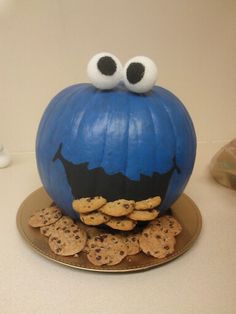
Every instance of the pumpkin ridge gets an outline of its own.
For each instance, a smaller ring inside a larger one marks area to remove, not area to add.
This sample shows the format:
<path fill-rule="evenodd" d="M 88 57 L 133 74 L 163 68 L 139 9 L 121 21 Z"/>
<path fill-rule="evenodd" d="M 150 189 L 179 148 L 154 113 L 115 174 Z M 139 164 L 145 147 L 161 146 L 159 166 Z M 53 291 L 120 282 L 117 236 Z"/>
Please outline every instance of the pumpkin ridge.
<path fill-rule="evenodd" d="M 79 83 L 78 85 L 77 84 L 78 88 L 75 92 L 74 92 L 68 95 L 68 99 L 67 97 L 66 102 L 68 102 L 72 100 L 73 98 L 77 98 L 75 97 L 82 92 L 83 92 L 89 89 L 89 86 L 83 86 L 85 85 L 81 86 Z M 61 114 L 59 115 L 58 120 L 61 119 L 63 119 L 64 114 L 65 116 L 66 111 L 62 110 Z M 50 183 L 50 185 L 53 185 L 53 182 L 51 182 L 52 178 L 51 174 L 49 177 Z M 54 132 L 52 135 L 52 138 L 54 138 L 56 134 Z M 50 171 L 50 168 L 47 170 Z M 69 111 L 69 108 L 68 109 Z"/>
<path fill-rule="evenodd" d="M 157 134 L 155 126 L 152 112 L 149 106 L 149 102 L 148 101 L 147 107 L 147 111 L 148 111 L 150 116 L 150 120 L 152 124 L 153 132 L 155 135 L 155 139 L 157 136 Z M 157 159 L 156 157 L 157 155 L 156 148 L 155 146 L 154 153 L 154 162 L 153 169 L 155 169 L 155 164 Z"/>
<path fill-rule="evenodd" d="M 156 161 L 155 158 L 156 153 L 155 150 L 156 150 L 152 143 L 147 143 L 148 138 L 155 137 L 154 126 L 153 122 L 151 121 L 149 108 L 147 106 L 148 98 L 144 95 L 137 96 L 137 101 L 131 103 L 131 116 L 130 120 L 132 132 L 132 141 L 137 143 L 134 145 L 136 146 L 135 151 L 132 146 L 131 154 L 129 158 L 136 160 L 135 172 L 139 174 L 139 175 L 132 179 L 136 180 L 140 180 L 142 175 L 147 176 L 152 176 Z"/>
<path fill-rule="evenodd" d="M 164 111 L 165 111 L 170 122 L 171 127 L 174 135 L 177 140 L 177 137 L 178 139 L 177 134 L 174 124 L 175 125 L 173 120 L 170 115 L 169 110 L 165 104 L 165 102 L 163 100 L 162 95 L 160 98 L 161 105 L 163 106 Z M 177 149 L 178 141 L 175 141 L 175 153 L 173 157 L 175 156 L 175 159 L 177 154 L 178 148 Z"/>
<path fill-rule="evenodd" d="M 163 105 L 163 103 L 161 97 L 158 92 L 157 93 L 154 89 L 154 94 L 159 97 L 158 102 L 155 97 L 153 100 L 153 97 L 149 98 L 148 106 L 150 111 L 152 112 L 152 107 L 150 106 L 158 106 L 160 111 L 161 109 L 162 113 L 164 113 L 166 119 L 167 119 L 172 131 L 172 134 L 174 138 L 178 138 L 176 137 L 176 133 L 173 127 L 173 122 L 168 113 Z M 173 154 L 170 158 L 171 158 L 171 163 L 173 158 L 174 157 L 176 156 L 176 141 L 175 139 L 174 144 L 175 146 Z M 155 136 L 159 137 L 158 136 L 158 134 L 156 130 L 155 124 L 154 122 Z M 168 169 L 173 165 L 171 164 L 169 168 L 168 166 Z M 157 172 L 160 170 L 156 169 Z M 155 150 L 156 152 L 156 149 Z M 157 166 L 158 168 L 158 165 Z"/>
<path fill-rule="evenodd" d="M 75 103 L 78 96 L 81 92 L 83 93 L 89 90 L 90 89 L 90 85 L 80 86 L 80 84 L 79 83 L 78 87 L 82 87 L 82 88 L 77 89 L 74 93 L 70 94 L 68 98 L 67 99 L 67 103 L 70 103 L 70 105 L 72 101 L 75 101 Z M 67 114 L 67 110 L 69 112 L 71 111 L 71 107 L 69 106 L 63 110 L 60 111 L 61 114 L 59 116 L 56 120 L 57 120 L 58 125 L 61 125 L 60 119 L 62 122 L 64 118 Z M 52 138 L 54 142 L 56 136 L 56 132 L 52 134 Z M 60 139 L 60 143 L 62 141 L 63 143 L 63 139 Z M 66 107 L 66 104 L 65 105 Z M 55 121 L 55 118 L 54 119 Z"/>
<path fill-rule="evenodd" d="M 91 110 L 90 106 L 86 105 L 94 101 L 95 96 L 97 96 L 98 91 L 96 88 L 94 92 L 92 95 L 92 97 L 87 97 L 86 101 L 83 104 L 84 109 L 81 115 L 79 122 L 77 123 L 77 127 L 73 135 L 73 141 L 77 139 L 78 139 L 80 131 L 81 131 L 81 127 L 83 126 L 83 122 L 86 117 L 88 112 Z M 79 117 L 75 115 L 75 118 L 71 121 L 73 122 L 77 120 L 78 118 Z M 89 91 L 91 89 L 91 85 L 89 83 L 88 86 L 87 90 Z M 77 112 L 77 108 L 75 108 L 75 112 Z M 86 91 L 86 89 L 82 91 Z"/>
<path fill-rule="evenodd" d="M 186 126 L 186 130 L 188 131 L 188 137 L 192 137 L 192 133 L 193 134 L 195 135 L 195 139 L 196 141 L 196 137 L 192 122 L 191 121 L 189 114 L 186 109 L 185 107 L 179 99 L 175 96 L 176 100 L 176 101 L 178 104 L 178 110 L 181 111 L 182 115 L 182 117 Z M 173 94 L 170 92 L 164 89 L 163 88 L 164 93 L 163 93 L 166 98 L 166 99 L 170 99 L 170 97 L 173 97 Z M 163 101 L 165 105 L 165 100 L 163 97 Z M 169 112 L 168 113 L 169 115 Z M 194 144 L 195 146 L 195 143 Z"/>
<path fill-rule="evenodd" d="M 71 87 L 65 88 L 62 92 L 65 92 L 65 94 L 63 93 L 63 98 L 59 100 L 61 101 L 57 103 L 57 96 L 55 96 L 51 102 L 51 107 L 48 108 L 49 110 L 57 105 L 58 106 L 65 103 L 65 101 L 68 102 L 68 100 L 76 94 L 77 94 L 78 90 L 79 84 L 76 84 Z M 53 115 L 53 119 L 55 118 L 55 114 L 53 110 L 48 112 L 47 112 L 47 108 L 44 113 L 45 120 L 42 120 L 38 128 L 37 134 L 40 134 L 45 127 L 46 129 L 48 124 L 51 120 Z M 40 146 L 42 145 L 41 140 L 37 135 L 36 142 L 36 151 L 40 150 Z M 50 185 L 52 184 L 51 180 L 53 179 L 49 175 L 48 180 L 50 182 L 45 183 L 43 178 L 41 178 L 42 182 L 46 185 Z M 39 168 L 41 169 L 41 163 L 38 157 L 37 159 L 37 163 Z M 50 172 L 50 164 L 48 164 L 46 170 L 49 174 Z M 68 91 L 70 91 L 70 88 L 73 88 L 73 92 L 69 94 L 68 95 Z M 60 116 L 60 112 L 59 110 L 58 116 Z M 54 138 L 52 133 L 52 139 Z"/>
<path fill-rule="evenodd" d="M 100 165 L 92 169 L 100 168 L 99 167 L 103 168 L 102 165 L 104 159 L 104 155 L 106 144 L 107 131 L 108 127 L 109 114 L 109 110 L 110 106 L 109 107 L 109 102 L 105 101 L 107 102 L 104 102 L 104 105 L 106 105 L 106 125 L 104 133 L 104 137 L 101 155 L 101 161 L 97 164 Z M 93 195 L 99 195 L 99 192 L 96 191 L 99 189 L 99 177 L 97 174 L 94 178 L 93 190 Z M 98 94 L 98 90 L 97 90 L 94 95 L 94 99 Z"/>
<path fill-rule="evenodd" d="M 185 128 L 189 138 L 195 137 L 194 141 L 191 141 L 188 146 L 187 148 L 189 149 L 189 153 L 190 155 L 192 151 L 196 149 L 196 136 L 192 121 L 191 122 L 190 116 L 185 107 L 179 99 L 175 96 L 176 97 L 176 101 L 178 104 L 178 110 L 181 111 L 182 115 L 182 119 L 184 120 Z M 164 94 L 167 99 L 169 99 L 174 95 L 172 93 L 166 90 L 164 90 Z M 194 168 L 191 166 L 187 166 L 189 167 L 192 169 Z M 195 159 L 195 155 L 193 161 L 194 164 Z M 190 146 L 191 145 L 193 146 Z M 189 172 L 189 169 L 188 170 Z"/>
<path fill-rule="evenodd" d="M 106 126 L 104 131 L 104 135 L 103 146 L 101 154 L 101 161 L 99 163 L 100 167 L 102 167 L 104 160 L 105 151 L 107 140 L 107 133 L 109 120 L 110 114 L 110 107 L 109 102 L 104 103 L 106 106 Z"/>
<path fill-rule="evenodd" d="M 126 153 L 125 163 L 123 171 L 124 171 L 125 176 L 129 177 L 128 176 L 127 174 L 128 170 L 128 164 L 129 148 L 129 135 L 130 129 L 129 131 L 130 125 L 130 101 L 128 96 L 127 99 L 127 105 L 128 111 L 127 122 L 128 120 L 127 127 L 127 132 L 128 136 L 125 138 L 127 138 Z M 127 189 L 127 184 L 125 187 L 125 192 Z"/>
<path fill-rule="evenodd" d="M 71 88 L 75 88 L 75 90 L 73 90 L 72 94 L 68 94 L 68 89 L 70 89 L 70 87 L 66 88 L 62 91 L 61 90 L 60 97 L 57 94 L 51 101 L 49 105 L 45 110 L 43 115 L 44 115 L 45 118 L 41 120 L 41 121 L 38 128 L 38 132 L 41 132 L 42 129 L 46 127 L 47 127 L 48 121 L 50 121 L 51 117 L 51 113 L 53 116 L 54 112 L 53 110 L 52 110 L 56 103 L 57 107 L 58 105 L 57 99 L 59 98 L 59 103 L 63 103 L 69 99 L 70 99 L 71 96 L 77 93 L 77 90 L 78 84 L 71 86 Z M 37 148 L 38 138 L 37 136 L 36 142 L 36 146 Z"/>

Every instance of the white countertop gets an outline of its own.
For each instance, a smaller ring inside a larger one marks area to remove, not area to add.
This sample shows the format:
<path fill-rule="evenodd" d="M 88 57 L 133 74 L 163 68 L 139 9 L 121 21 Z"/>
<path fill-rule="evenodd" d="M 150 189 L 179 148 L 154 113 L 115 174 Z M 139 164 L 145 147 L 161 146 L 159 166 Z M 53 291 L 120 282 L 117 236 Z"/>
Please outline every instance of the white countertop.
<path fill-rule="evenodd" d="M 223 143 L 206 144 L 202 143 L 198 147 L 198 154 L 194 171 L 185 191 L 194 201 L 198 206 L 203 216 L 203 229 L 196 243 L 188 252 L 171 262 L 163 266 L 142 272 L 126 274 L 109 274 L 84 271 L 69 268 L 50 261 L 37 254 L 28 247 L 18 232 L 16 225 L 16 214 L 21 202 L 33 191 L 41 186 L 36 167 L 34 153 L 13 155 L 13 164 L 7 168 L 0 170 L 0 207 L 1 211 L 0 230 L 1 255 L 0 260 L 0 314 L 73 313 L 89 313 L 118 314 L 149 313 L 174 314 L 190 313 L 195 314 L 236 314 L 236 308 L 236 201 L 236 192 L 218 185 L 209 175 L 207 167 L 210 159 Z"/>

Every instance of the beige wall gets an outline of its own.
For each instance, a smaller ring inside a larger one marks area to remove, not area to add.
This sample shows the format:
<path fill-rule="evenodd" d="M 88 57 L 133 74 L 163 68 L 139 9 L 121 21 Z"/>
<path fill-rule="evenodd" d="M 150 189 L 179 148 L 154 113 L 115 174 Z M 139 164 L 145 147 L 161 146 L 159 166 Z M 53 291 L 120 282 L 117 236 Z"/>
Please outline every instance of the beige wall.
<path fill-rule="evenodd" d="M 159 72 L 158 84 L 172 90 L 185 104 L 191 115 L 195 125 L 199 141 L 226 141 L 236 136 L 236 98 L 235 94 L 236 78 L 236 0 L 230 0 L 120 0 L 116 1 L 110 0 L 0 0 L 0 141 L 10 150 L 16 152 L 33 151 L 37 127 L 41 116 L 48 102 L 60 89 L 73 83 L 86 81 L 86 65 L 90 57 L 98 51 L 109 51 L 115 54 L 124 62 L 133 56 L 142 54 L 150 57 L 158 64 Z"/>

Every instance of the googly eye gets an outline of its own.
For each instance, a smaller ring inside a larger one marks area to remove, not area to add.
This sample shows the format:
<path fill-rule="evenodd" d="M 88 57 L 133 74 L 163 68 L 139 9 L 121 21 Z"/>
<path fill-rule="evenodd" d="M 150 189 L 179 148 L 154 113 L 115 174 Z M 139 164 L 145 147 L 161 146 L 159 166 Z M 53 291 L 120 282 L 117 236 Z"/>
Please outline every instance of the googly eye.
<path fill-rule="evenodd" d="M 124 82 L 124 83 L 129 90 L 134 92 L 137 93 L 143 93 L 147 92 L 152 89 L 153 85 L 154 86 L 157 79 L 157 68 L 155 64 L 150 58 L 143 56 L 138 56 L 129 60 L 126 64 L 124 68 L 123 78 Z"/>
<path fill-rule="evenodd" d="M 112 54 L 108 53 L 99 53 L 95 55 L 90 59 L 90 60 L 87 67 L 87 73 L 89 78 L 93 85 L 99 89 L 105 89 L 105 90 L 114 88 L 121 80 L 122 78 L 122 67 L 121 63 L 117 57 Z"/>

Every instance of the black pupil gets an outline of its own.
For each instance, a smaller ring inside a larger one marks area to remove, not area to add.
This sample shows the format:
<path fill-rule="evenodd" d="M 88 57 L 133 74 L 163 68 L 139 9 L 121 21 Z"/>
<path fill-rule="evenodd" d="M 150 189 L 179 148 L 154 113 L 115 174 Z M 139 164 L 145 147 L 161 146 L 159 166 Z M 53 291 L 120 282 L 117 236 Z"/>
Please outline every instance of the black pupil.
<path fill-rule="evenodd" d="M 127 78 L 127 79 L 131 84 L 135 84 L 142 80 L 143 77 L 145 72 L 145 68 L 143 64 L 138 62 L 132 62 L 134 63 L 130 63 L 128 67 L 126 72 Z"/>
<path fill-rule="evenodd" d="M 101 73 L 108 76 L 112 76 L 116 71 L 117 66 L 116 65 L 115 61 L 109 56 L 103 56 L 105 57 L 101 57 L 98 62 L 97 65 L 98 68 Z"/>

